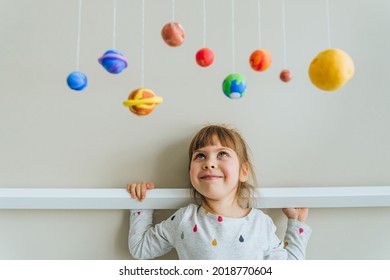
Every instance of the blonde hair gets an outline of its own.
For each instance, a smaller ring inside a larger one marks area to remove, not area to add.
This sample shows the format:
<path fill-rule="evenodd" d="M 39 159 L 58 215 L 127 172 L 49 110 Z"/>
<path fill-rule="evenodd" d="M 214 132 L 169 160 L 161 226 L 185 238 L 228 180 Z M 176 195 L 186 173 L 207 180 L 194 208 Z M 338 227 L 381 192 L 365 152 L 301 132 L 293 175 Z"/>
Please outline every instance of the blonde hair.
<path fill-rule="evenodd" d="M 191 166 L 192 156 L 195 151 L 208 145 L 213 145 L 215 140 L 218 139 L 223 147 L 227 147 L 235 151 L 238 157 L 240 165 L 247 164 L 248 166 L 249 178 L 252 178 L 253 184 L 257 184 L 253 165 L 249 157 L 249 147 L 238 131 L 224 124 L 219 125 L 208 125 L 199 130 L 193 138 L 190 144 L 188 152 L 189 152 L 189 169 Z M 245 207 L 251 207 L 251 196 L 252 198 L 255 186 L 247 182 L 239 182 L 236 197 L 240 206 Z M 205 198 L 190 184 L 191 193 L 198 205 L 200 198 L 201 203 L 206 203 Z"/>

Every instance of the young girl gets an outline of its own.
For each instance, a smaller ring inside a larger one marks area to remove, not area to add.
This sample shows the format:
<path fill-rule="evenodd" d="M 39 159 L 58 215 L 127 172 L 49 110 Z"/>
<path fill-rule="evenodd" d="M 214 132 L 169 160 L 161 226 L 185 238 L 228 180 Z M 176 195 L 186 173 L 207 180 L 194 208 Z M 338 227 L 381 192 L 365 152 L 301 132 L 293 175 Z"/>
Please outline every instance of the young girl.
<path fill-rule="evenodd" d="M 284 242 L 280 241 L 275 233 L 276 228 L 271 218 L 258 209 L 251 208 L 250 197 L 254 188 L 247 182 L 250 177 L 255 181 L 253 168 L 248 156 L 247 145 L 238 132 L 225 126 L 211 125 L 203 128 L 194 136 L 189 148 L 189 167 L 191 187 L 195 200 L 199 200 L 198 205 L 192 204 L 178 210 L 168 219 L 153 226 L 153 210 L 131 210 L 130 219 L 129 242 L 129 249 L 132 256 L 137 259 L 151 259 L 165 254 L 175 247 L 180 259 L 304 259 L 306 246 L 311 232 L 310 227 L 305 224 L 308 214 L 308 208 L 290 208 L 282 210 L 288 218 L 288 225 Z M 133 199 L 145 200 L 147 190 L 155 188 L 154 183 L 143 182 L 139 183 L 128 184 L 127 188 Z"/>

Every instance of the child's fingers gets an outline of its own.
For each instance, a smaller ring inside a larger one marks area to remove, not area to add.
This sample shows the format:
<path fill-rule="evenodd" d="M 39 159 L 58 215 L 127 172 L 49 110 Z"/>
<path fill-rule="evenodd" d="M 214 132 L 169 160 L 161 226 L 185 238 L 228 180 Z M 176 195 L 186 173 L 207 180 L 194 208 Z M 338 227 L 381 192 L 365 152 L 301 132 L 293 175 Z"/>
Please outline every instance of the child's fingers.
<path fill-rule="evenodd" d="M 146 196 L 147 184 L 146 182 L 143 182 L 140 184 L 139 193 L 138 192 L 139 196 L 138 197 L 140 202 L 142 202 Z"/>
<path fill-rule="evenodd" d="M 153 183 L 147 183 L 147 189 L 154 189 L 155 188 L 155 184 Z"/>
<path fill-rule="evenodd" d="M 135 188 L 136 184 L 132 183 L 133 184 L 128 184 L 127 186 L 127 190 L 130 194 L 133 199 L 136 198 Z"/>
<path fill-rule="evenodd" d="M 143 183 L 140 183 L 136 184 L 135 191 L 136 189 L 136 197 L 137 197 L 139 201 L 143 201 L 141 200 L 142 198 L 142 187 Z"/>
<path fill-rule="evenodd" d="M 139 193 L 138 189 L 138 184 L 134 183 L 133 184 L 129 184 L 127 185 L 127 189 L 131 196 L 131 198 L 137 198 Z"/>
<path fill-rule="evenodd" d="M 139 201 L 141 202 L 145 199 L 147 190 L 149 189 L 153 189 L 155 188 L 155 184 L 154 183 L 144 182 L 141 182 L 137 183 L 127 184 L 127 189 L 133 199 L 138 198 Z"/>
<path fill-rule="evenodd" d="M 129 193 L 130 193 L 130 190 L 131 184 L 127 184 L 127 187 L 126 188 Z"/>
<path fill-rule="evenodd" d="M 147 182 L 142 185 L 141 192 L 141 201 L 143 201 L 145 199 L 147 190 L 154 189 L 155 185 L 156 184 L 152 183 Z"/>

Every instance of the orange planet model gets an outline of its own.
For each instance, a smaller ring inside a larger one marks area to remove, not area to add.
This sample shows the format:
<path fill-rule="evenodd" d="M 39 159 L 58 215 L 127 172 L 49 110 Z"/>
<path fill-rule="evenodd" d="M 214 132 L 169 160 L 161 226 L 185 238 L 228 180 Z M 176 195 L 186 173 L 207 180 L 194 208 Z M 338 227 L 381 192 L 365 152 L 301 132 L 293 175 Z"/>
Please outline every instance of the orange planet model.
<path fill-rule="evenodd" d="M 154 92 L 152 90 L 145 88 L 138 88 L 130 93 L 128 100 L 124 101 L 122 105 L 129 107 L 130 111 L 135 114 L 139 116 L 144 116 L 150 114 L 155 108 L 158 104 L 162 103 L 163 99 L 160 97 L 156 96 Z"/>
<path fill-rule="evenodd" d="M 264 49 L 258 49 L 260 50 L 255 50 L 251 55 L 249 61 L 251 68 L 256 71 L 264 71 L 268 69 L 271 66 L 272 62 L 272 57 L 269 51 Z"/>

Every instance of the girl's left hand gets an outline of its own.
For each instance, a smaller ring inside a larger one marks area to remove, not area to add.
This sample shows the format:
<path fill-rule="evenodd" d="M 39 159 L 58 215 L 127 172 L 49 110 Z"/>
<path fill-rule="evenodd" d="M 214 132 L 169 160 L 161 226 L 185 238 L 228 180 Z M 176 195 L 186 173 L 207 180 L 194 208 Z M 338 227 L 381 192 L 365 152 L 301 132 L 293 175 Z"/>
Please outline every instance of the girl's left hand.
<path fill-rule="evenodd" d="M 283 213 L 288 217 L 286 218 L 297 220 L 305 223 L 308 216 L 308 212 L 309 212 L 308 208 L 284 208 L 282 209 Z"/>
<path fill-rule="evenodd" d="M 139 198 L 137 199 L 141 202 L 145 199 L 147 190 L 153 189 L 155 188 L 155 184 L 151 182 L 140 182 L 136 183 L 131 183 L 127 185 L 127 190 L 131 195 L 132 199 Z"/>

